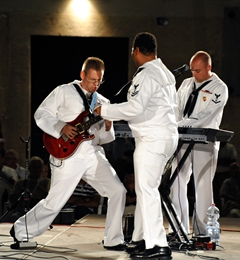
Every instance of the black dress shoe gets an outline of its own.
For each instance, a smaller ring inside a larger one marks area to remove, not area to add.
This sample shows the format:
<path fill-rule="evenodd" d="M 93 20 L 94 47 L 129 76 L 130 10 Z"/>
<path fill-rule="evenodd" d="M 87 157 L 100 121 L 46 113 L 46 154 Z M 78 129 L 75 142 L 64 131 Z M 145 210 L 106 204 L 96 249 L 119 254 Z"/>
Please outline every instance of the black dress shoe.
<path fill-rule="evenodd" d="M 20 242 L 16 239 L 15 235 L 14 224 L 10 230 L 10 232 L 9 232 L 12 237 L 13 237 L 14 241 L 14 242 L 18 243 Z"/>
<path fill-rule="evenodd" d="M 147 249 L 142 252 L 137 253 L 133 254 L 130 255 L 130 258 L 135 259 L 155 259 L 166 260 L 170 260 L 172 259 L 171 254 L 171 250 L 169 246 L 163 247 L 156 246 L 150 249 Z"/>
<path fill-rule="evenodd" d="M 131 240 L 128 244 L 129 247 L 129 245 L 133 245 L 133 246 L 138 244 L 138 243 L 142 241 L 143 240 L 135 241 Z"/>
<path fill-rule="evenodd" d="M 104 248 L 108 250 L 119 251 L 125 251 L 127 247 L 127 243 L 125 241 L 123 244 L 119 244 L 114 246 L 104 246 Z"/>
<path fill-rule="evenodd" d="M 137 242 L 131 241 L 133 242 L 129 244 L 125 251 L 130 254 L 133 254 L 141 252 L 145 250 L 146 249 L 145 246 L 145 242 L 146 241 L 142 240 Z"/>

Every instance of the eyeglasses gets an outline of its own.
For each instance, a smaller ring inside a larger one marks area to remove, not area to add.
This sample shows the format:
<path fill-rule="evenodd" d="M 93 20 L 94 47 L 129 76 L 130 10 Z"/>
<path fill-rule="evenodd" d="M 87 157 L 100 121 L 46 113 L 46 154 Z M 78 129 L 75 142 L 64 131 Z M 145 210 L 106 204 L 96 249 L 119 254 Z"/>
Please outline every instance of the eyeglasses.
<path fill-rule="evenodd" d="M 85 74 L 87 79 L 88 79 L 89 82 L 96 84 L 97 82 L 97 85 L 100 85 L 104 83 L 106 81 L 104 79 L 100 80 L 94 79 L 87 76 L 87 74 Z"/>

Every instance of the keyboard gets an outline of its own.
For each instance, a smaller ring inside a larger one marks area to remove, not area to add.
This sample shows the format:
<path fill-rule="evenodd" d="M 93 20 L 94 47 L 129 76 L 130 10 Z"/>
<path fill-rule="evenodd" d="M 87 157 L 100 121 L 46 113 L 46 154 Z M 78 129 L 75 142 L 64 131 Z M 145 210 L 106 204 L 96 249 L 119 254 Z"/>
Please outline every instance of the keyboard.
<path fill-rule="evenodd" d="M 233 136 L 234 134 L 234 132 L 229 131 L 225 130 L 208 128 L 187 128 L 179 127 L 178 129 L 179 135 L 179 139 L 181 139 L 185 141 L 191 141 L 192 139 L 197 142 L 206 142 L 208 141 L 213 142 L 218 141 L 225 142 L 229 142 Z"/>
<path fill-rule="evenodd" d="M 178 129 L 179 135 L 179 139 L 180 139 L 184 141 L 189 141 L 193 140 L 196 142 L 209 142 L 207 141 L 213 142 L 218 141 L 225 142 L 229 142 L 233 136 L 235 132 L 225 130 L 208 128 L 191 128 L 179 127 Z M 128 125 L 129 124 L 114 124 L 115 136 L 117 138 L 133 138 L 132 133 Z"/>

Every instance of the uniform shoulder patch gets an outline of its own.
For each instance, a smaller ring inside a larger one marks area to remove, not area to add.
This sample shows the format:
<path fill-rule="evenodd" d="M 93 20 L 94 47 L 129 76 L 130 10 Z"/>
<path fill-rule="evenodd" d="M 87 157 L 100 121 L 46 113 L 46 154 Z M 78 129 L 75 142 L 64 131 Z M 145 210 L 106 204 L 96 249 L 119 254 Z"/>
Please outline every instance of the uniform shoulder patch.
<path fill-rule="evenodd" d="M 220 98 L 221 94 L 215 94 L 215 99 L 212 99 L 212 101 L 216 104 L 222 102 L 219 100 L 219 96 Z"/>
<path fill-rule="evenodd" d="M 139 91 L 138 88 L 139 84 L 135 85 L 133 85 L 134 88 L 131 94 L 132 98 L 133 97 L 137 95 Z"/>

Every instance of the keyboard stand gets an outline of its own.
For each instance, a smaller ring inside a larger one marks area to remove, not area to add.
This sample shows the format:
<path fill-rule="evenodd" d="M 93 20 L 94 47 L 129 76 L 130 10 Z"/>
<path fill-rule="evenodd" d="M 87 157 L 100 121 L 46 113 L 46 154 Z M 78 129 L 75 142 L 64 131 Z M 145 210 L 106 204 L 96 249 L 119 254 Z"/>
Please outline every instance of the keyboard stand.
<path fill-rule="evenodd" d="M 164 174 L 162 180 L 159 190 L 161 195 L 162 204 L 165 215 L 167 218 L 176 237 L 180 243 L 189 243 L 190 241 L 189 239 L 186 231 L 178 216 L 175 208 L 169 196 L 170 194 L 170 189 L 172 185 L 177 177 L 179 172 L 183 166 L 186 160 L 193 148 L 196 142 L 192 139 L 189 144 L 184 154 L 179 162 L 178 166 L 175 170 L 173 174 Z M 170 158 L 171 162 L 172 162 L 174 158 L 176 158 L 182 146 L 185 142 L 180 139 L 178 146 L 173 156 L 173 158 Z M 170 167 L 170 165 L 167 166 Z M 171 175 L 170 177 L 168 176 Z"/>
<path fill-rule="evenodd" d="M 178 216 L 174 206 L 169 196 L 171 187 L 183 166 L 186 160 L 193 148 L 196 143 L 202 143 L 219 141 L 224 142 L 229 142 L 234 134 L 234 132 L 219 129 L 203 128 L 190 128 L 178 127 L 179 137 L 180 137 L 177 149 L 173 155 L 168 161 L 166 165 L 162 176 L 162 180 L 160 185 L 159 190 L 161 197 L 162 207 L 171 227 L 180 243 L 189 243 L 190 241 L 187 233 L 181 222 L 180 218 Z M 127 124 L 113 124 L 116 138 L 133 138 L 130 128 Z M 188 146 L 185 152 L 180 160 L 176 169 L 172 174 L 167 173 L 171 166 L 172 162 L 177 156 L 183 144 L 186 144 L 187 142 Z"/>

